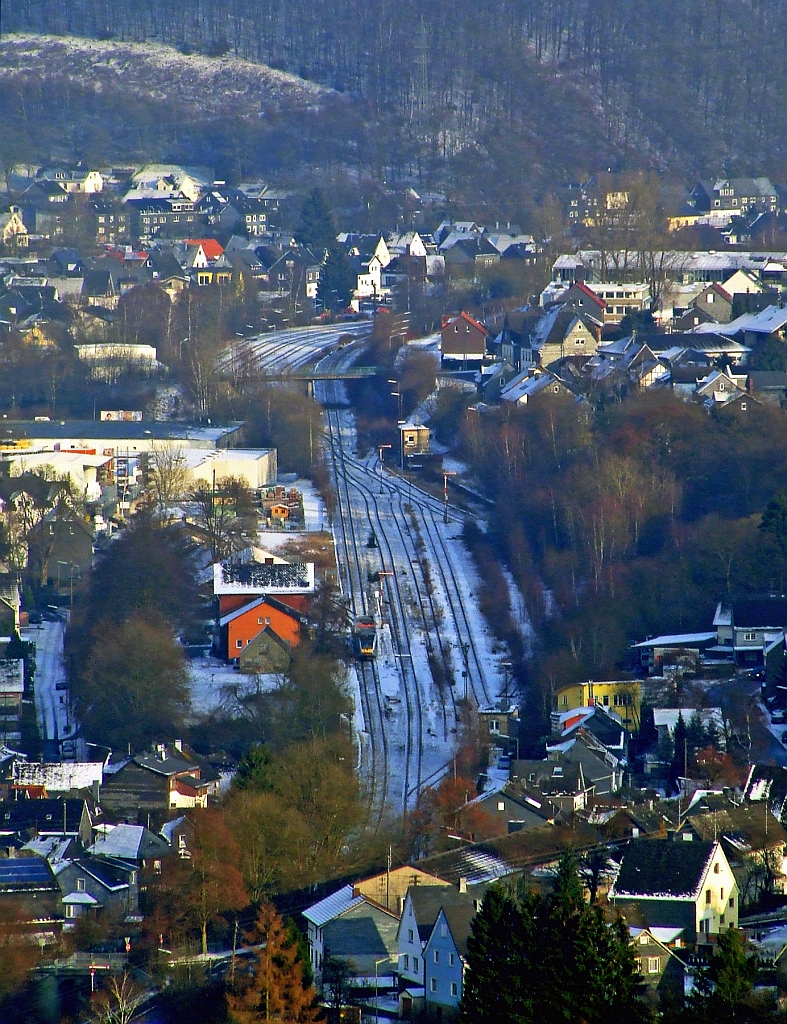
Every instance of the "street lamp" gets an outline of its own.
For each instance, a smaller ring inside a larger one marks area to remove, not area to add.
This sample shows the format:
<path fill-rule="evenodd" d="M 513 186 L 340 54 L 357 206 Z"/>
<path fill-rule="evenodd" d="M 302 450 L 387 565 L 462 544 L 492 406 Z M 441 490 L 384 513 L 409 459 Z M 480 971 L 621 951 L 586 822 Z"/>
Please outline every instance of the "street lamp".
<path fill-rule="evenodd" d="M 384 450 L 393 448 L 391 444 L 380 444 L 378 447 L 380 467 L 380 494 L 383 495 L 383 476 L 384 454 Z"/>
<path fill-rule="evenodd" d="M 379 998 L 378 975 L 378 966 L 383 963 L 394 961 L 394 957 L 390 956 L 390 955 L 375 961 L 375 1024 L 379 1024 Z M 398 957 L 396 961 L 398 965 Z"/>

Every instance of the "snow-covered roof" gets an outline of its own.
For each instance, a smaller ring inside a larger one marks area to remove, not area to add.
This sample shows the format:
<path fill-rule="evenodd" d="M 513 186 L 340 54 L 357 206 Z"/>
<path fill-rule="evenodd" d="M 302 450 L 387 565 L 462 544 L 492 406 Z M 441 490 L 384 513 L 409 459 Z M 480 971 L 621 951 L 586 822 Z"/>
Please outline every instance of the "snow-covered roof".
<path fill-rule="evenodd" d="M 302 915 L 317 927 L 321 927 L 329 921 L 364 902 L 364 896 L 354 894 L 354 889 L 352 885 L 346 885 L 334 893 L 305 910 Z"/>
<path fill-rule="evenodd" d="M 251 563 L 240 565 L 234 563 L 224 562 L 214 564 L 214 594 L 260 594 L 310 593 L 314 590 L 315 580 L 315 570 L 314 563 L 267 564 Z"/>
<path fill-rule="evenodd" d="M 115 826 L 98 838 L 94 844 L 88 849 L 91 854 L 132 860 L 137 859 L 146 828 L 139 825 L 121 824 Z"/>
<path fill-rule="evenodd" d="M 722 731 L 724 723 L 721 708 L 696 709 L 692 708 L 662 708 L 653 710 L 655 728 L 666 727 L 670 735 L 672 735 L 681 716 L 687 725 L 694 716 L 698 715 L 703 725 L 707 727 L 712 724 Z"/>
<path fill-rule="evenodd" d="M 98 901 L 87 892 L 81 891 L 79 892 L 73 892 L 62 898 L 62 903 L 65 904 L 91 906 L 98 906 Z"/>
<path fill-rule="evenodd" d="M 64 792 L 90 787 L 94 782 L 102 783 L 103 779 L 103 770 L 104 766 L 102 762 L 78 762 L 46 763 L 36 762 L 24 763 L 16 762 L 13 767 L 12 777 L 14 786 L 43 786 L 49 793 Z"/>
<path fill-rule="evenodd" d="M 174 830 L 182 824 L 186 820 L 186 816 L 182 815 L 163 824 L 160 830 L 160 833 L 171 846 L 173 841 Z"/>
<path fill-rule="evenodd" d="M 634 644 L 633 648 L 652 648 L 664 646 L 673 646 L 690 645 L 702 643 L 715 639 L 716 632 L 704 632 L 702 633 L 694 633 L 663 635 L 659 636 Z"/>
<path fill-rule="evenodd" d="M 683 934 L 684 928 L 652 926 L 646 928 L 632 927 L 628 928 L 633 939 L 637 938 L 645 931 L 654 937 L 657 941 L 667 945 L 677 940 Z"/>
<path fill-rule="evenodd" d="M 740 332 L 750 332 L 764 334 L 770 334 L 780 330 L 787 324 L 787 308 L 775 306 L 769 306 L 757 313 L 746 313 L 727 324 L 707 324 L 701 325 L 697 328 L 698 332 L 705 328 L 714 327 L 715 333 L 727 336 L 731 336 Z"/>

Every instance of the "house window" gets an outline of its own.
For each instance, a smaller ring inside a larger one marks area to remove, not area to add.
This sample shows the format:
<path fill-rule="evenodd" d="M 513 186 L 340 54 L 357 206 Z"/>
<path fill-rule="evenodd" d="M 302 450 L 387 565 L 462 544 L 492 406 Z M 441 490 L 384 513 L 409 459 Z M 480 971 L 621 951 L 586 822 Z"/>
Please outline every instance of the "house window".
<path fill-rule="evenodd" d="M 495 733 L 499 732 L 499 720 L 490 720 L 489 727 L 490 732 L 495 732 Z"/>
<path fill-rule="evenodd" d="M 413 929 L 408 929 L 408 941 L 411 945 L 414 941 L 414 933 Z"/>
<path fill-rule="evenodd" d="M 405 954 L 404 957 L 404 969 L 405 971 L 409 971 L 409 955 Z"/>
<path fill-rule="evenodd" d="M 723 901 L 724 899 L 724 888 L 721 888 L 720 893 L 720 900 Z"/>
<path fill-rule="evenodd" d="M 417 973 L 419 969 L 419 961 L 418 957 L 413 957 L 413 972 Z"/>
<path fill-rule="evenodd" d="M 735 898 L 736 897 L 732 896 L 729 899 L 729 907 L 732 909 L 736 908 L 735 907 Z"/>
<path fill-rule="evenodd" d="M 78 892 L 85 892 L 85 879 L 80 877 L 76 881 L 76 888 Z"/>
<path fill-rule="evenodd" d="M 448 931 L 447 926 L 444 922 L 441 926 L 440 933 L 443 938 L 447 937 L 447 933 Z"/>
<path fill-rule="evenodd" d="M 498 801 L 497 804 L 497 810 L 503 812 L 501 811 L 505 811 L 505 802 L 503 801 Z"/>
<path fill-rule="evenodd" d="M 642 962 L 641 958 L 635 958 L 635 966 L 636 970 L 640 973 L 642 972 Z"/>
<path fill-rule="evenodd" d="M 242 639 L 238 639 L 237 641 L 236 639 L 236 648 L 240 650 L 243 646 L 243 641 Z"/>
<path fill-rule="evenodd" d="M 451 982 L 451 995 L 454 997 L 458 996 L 458 984 L 455 982 Z"/>
<path fill-rule="evenodd" d="M 437 991 L 437 979 L 434 977 L 430 977 L 430 989 L 433 993 Z"/>
<path fill-rule="evenodd" d="M 725 915 L 721 913 L 719 920 L 720 926 L 724 926 L 725 922 Z"/>
<path fill-rule="evenodd" d="M 707 889 L 706 892 L 706 905 L 710 905 L 712 900 L 712 893 L 711 889 Z"/>
<path fill-rule="evenodd" d="M 73 919 L 75 916 L 75 909 L 73 905 L 67 904 L 65 907 L 65 917 L 68 919 Z"/>
<path fill-rule="evenodd" d="M 182 834 L 178 834 L 178 848 L 183 850 L 186 846 L 186 837 Z"/>
<path fill-rule="evenodd" d="M 744 632 L 744 641 L 748 642 L 752 642 L 756 641 L 756 632 Z"/>
<path fill-rule="evenodd" d="M 720 871 L 720 866 L 718 862 L 714 864 L 714 873 L 719 875 Z"/>
<path fill-rule="evenodd" d="M 603 706 L 608 707 L 609 705 L 609 697 L 608 695 L 604 695 L 602 699 Z"/>
<path fill-rule="evenodd" d="M 434 950 L 433 955 L 434 963 L 439 963 L 439 950 L 435 949 L 437 950 Z"/>
<path fill-rule="evenodd" d="M 746 411 L 747 407 L 747 402 L 741 400 L 740 404 L 740 408 L 742 411 Z"/>
<path fill-rule="evenodd" d="M 567 695 L 563 695 L 561 699 L 561 703 L 563 707 L 567 707 L 568 703 L 568 699 Z"/>
<path fill-rule="evenodd" d="M 659 973 L 660 967 L 660 957 L 648 957 L 648 974 L 654 974 Z"/>
<path fill-rule="evenodd" d="M 452 951 L 450 954 L 449 952 L 449 964 L 450 966 L 454 966 L 455 962 L 455 955 Z"/>

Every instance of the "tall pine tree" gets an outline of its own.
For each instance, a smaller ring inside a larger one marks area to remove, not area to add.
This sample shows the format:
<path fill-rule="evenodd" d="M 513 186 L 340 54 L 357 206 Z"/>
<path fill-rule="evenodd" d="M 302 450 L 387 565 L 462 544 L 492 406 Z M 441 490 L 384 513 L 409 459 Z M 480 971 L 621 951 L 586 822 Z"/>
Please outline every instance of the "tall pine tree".
<path fill-rule="evenodd" d="M 232 1020 L 240 1024 L 256 1024 L 263 1021 L 285 1021 L 294 1024 L 310 1024 L 321 1017 L 314 989 L 306 984 L 297 945 L 272 904 L 262 903 L 253 929 L 243 935 L 248 944 L 262 946 L 254 962 L 253 976 L 239 981 L 228 995 L 228 1005 Z"/>
<path fill-rule="evenodd" d="M 309 195 L 305 201 L 301 210 L 301 221 L 295 237 L 298 242 L 313 249 L 318 258 L 336 242 L 336 225 L 321 190 L 317 187 Z"/>
<path fill-rule="evenodd" d="M 356 278 L 346 254 L 340 245 L 335 241 L 329 246 L 325 261 L 321 269 L 318 290 L 318 297 L 322 304 L 324 309 L 336 311 L 347 307 L 351 299 L 356 283 Z"/>

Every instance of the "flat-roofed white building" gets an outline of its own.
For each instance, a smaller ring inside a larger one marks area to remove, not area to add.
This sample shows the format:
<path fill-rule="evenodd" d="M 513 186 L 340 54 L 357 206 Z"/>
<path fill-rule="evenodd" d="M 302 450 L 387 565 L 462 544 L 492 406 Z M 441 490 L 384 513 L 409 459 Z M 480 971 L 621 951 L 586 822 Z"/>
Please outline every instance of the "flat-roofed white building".
<path fill-rule="evenodd" d="M 216 482 L 229 478 L 243 478 L 252 490 L 257 490 L 274 485 L 277 478 L 277 449 L 228 449 L 209 451 L 188 448 L 183 451 L 184 464 L 191 482 L 195 485 L 203 484 L 212 485 L 214 478 Z"/>

